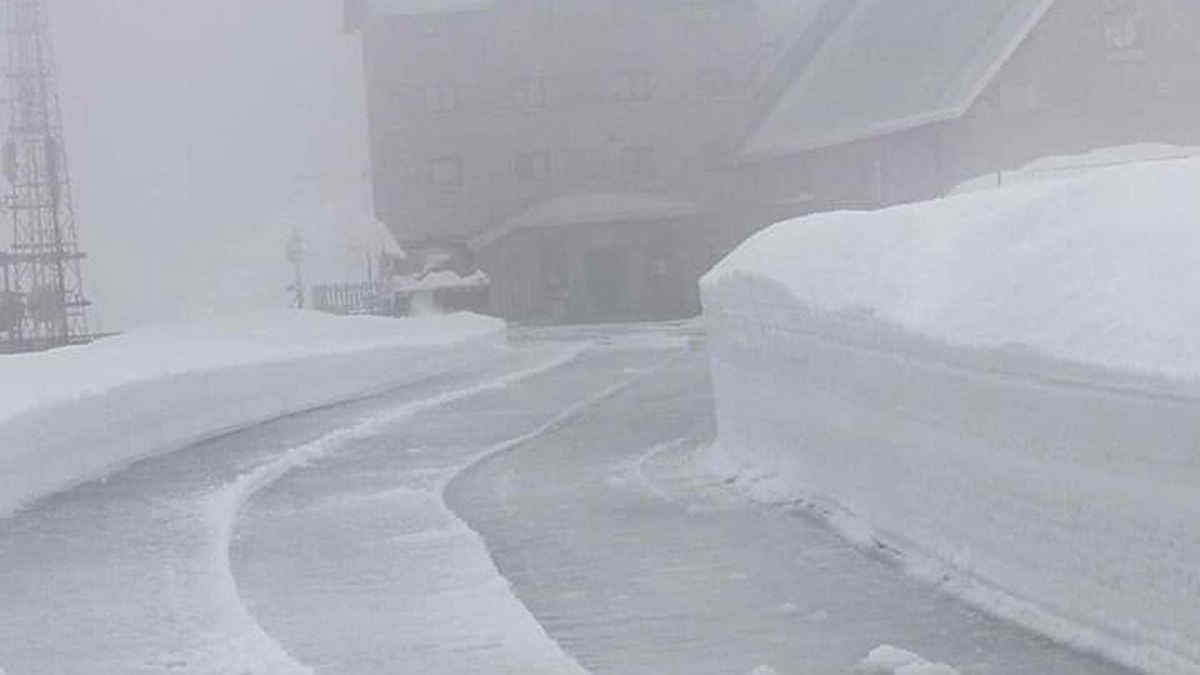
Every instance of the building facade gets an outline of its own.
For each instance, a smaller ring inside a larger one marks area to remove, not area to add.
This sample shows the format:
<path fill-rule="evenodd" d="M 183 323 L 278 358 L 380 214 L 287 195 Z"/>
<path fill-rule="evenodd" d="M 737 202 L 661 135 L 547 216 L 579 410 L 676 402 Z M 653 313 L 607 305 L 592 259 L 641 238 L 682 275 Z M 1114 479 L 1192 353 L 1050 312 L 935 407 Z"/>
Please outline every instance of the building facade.
<path fill-rule="evenodd" d="M 347 0 L 347 24 L 363 37 L 376 212 L 408 250 L 454 249 L 461 268 L 482 267 L 492 279 L 491 310 L 510 319 L 559 321 L 675 318 L 698 312 L 698 276 L 748 235 L 779 219 L 831 208 L 865 208 L 935 197 L 966 178 L 1015 167 L 1037 157 L 1136 142 L 1200 144 L 1200 4 L 1189 0 L 910 0 L 902 3 L 873 0 Z"/>
<path fill-rule="evenodd" d="M 941 0 L 906 3 L 859 3 L 823 41 L 816 54 L 785 75 L 792 84 L 747 136 L 740 162 L 787 185 L 808 185 L 813 209 L 870 208 L 937 197 L 966 179 L 1015 169 L 1040 157 L 1079 154 L 1105 147 L 1147 143 L 1200 146 L 1200 4 L 1186 0 L 990 0 L 971 4 Z"/>

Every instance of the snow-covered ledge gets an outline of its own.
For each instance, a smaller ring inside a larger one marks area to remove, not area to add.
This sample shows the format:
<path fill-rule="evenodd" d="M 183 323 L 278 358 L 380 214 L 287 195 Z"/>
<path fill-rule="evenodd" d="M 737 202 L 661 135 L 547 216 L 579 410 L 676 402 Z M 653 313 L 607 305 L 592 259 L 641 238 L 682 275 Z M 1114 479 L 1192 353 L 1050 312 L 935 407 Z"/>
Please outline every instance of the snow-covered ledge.
<path fill-rule="evenodd" d="M 702 288 L 718 406 L 719 438 L 711 464 L 766 501 L 803 500 L 825 511 L 850 534 L 891 544 L 906 564 L 983 607 L 1064 640 L 1153 673 L 1200 673 L 1200 302 L 1200 160 L 1186 160 L 1100 171 L 1063 181 L 992 191 L 871 213 L 832 213 L 780 224 L 751 239 L 705 277 Z"/>
<path fill-rule="evenodd" d="M 282 415 L 363 395 L 433 375 L 464 358 L 485 359 L 503 347 L 504 322 L 468 313 L 408 319 L 334 316 L 288 310 L 150 327 L 90 345 L 28 355 L 0 356 L 0 518 L 36 498 L 104 474 L 127 463 L 184 446 L 203 438 Z"/>

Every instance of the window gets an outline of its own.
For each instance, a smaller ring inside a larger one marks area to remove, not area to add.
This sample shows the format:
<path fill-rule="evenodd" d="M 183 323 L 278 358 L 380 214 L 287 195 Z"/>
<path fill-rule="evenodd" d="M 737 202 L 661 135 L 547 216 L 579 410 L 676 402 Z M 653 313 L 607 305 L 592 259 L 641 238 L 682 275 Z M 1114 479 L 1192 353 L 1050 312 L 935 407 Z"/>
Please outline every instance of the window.
<path fill-rule="evenodd" d="M 549 177 L 551 170 L 549 152 L 521 152 L 515 157 L 513 165 L 514 173 L 520 181 L 543 181 Z"/>
<path fill-rule="evenodd" d="M 380 161 L 381 165 L 379 169 L 391 178 L 395 184 L 409 186 L 423 183 L 419 163 L 412 162 L 411 158 L 401 155 L 384 155 Z"/>
<path fill-rule="evenodd" d="M 436 186 L 457 188 L 462 186 L 464 181 L 462 157 L 456 156 L 446 156 L 430 160 L 430 180 Z"/>
<path fill-rule="evenodd" d="M 688 17 L 695 22 L 716 24 L 722 20 L 723 16 L 722 7 L 707 0 L 696 0 L 698 1 L 685 3 L 680 7 L 686 12 Z"/>
<path fill-rule="evenodd" d="M 622 149 L 620 160 L 620 169 L 625 177 L 644 179 L 656 177 L 657 171 L 654 148 L 650 146 L 630 146 Z"/>
<path fill-rule="evenodd" d="M 646 71 L 626 71 L 614 77 L 612 94 L 613 100 L 630 102 L 647 101 L 653 97 L 654 82 L 652 74 Z"/>
<path fill-rule="evenodd" d="M 1143 14 L 1138 0 L 1106 0 L 1104 12 L 1104 30 L 1107 47 L 1111 56 L 1119 59 L 1138 56 L 1144 52 L 1144 37 Z"/>
<path fill-rule="evenodd" d="M 440 83 L 431 85 L 426 88 L 426 98 L 427 110 L 433 114 L 446 114 L 459 108 L 459 98 L 457 88 L 453 84 Z"/>
<path fill-rule="evenodd" d="M 737 94 L 737 83 L 731 74 L 726 70 L 714 68 L 706 68 L 699 73 L 697 81 L 697 89 L 701 97 L 714 99 L 731 97 Z"/>
<path fill-rule="evenodd" d="M 559 0 L 530 0 L 530 8 L 535 17 L 544 20 L 552 20 L 557 16 Z"/>
<path fill-rule="evenodd" d="M 547 90 L 545 78 L 538 76 L 518 80 L 514 85 L 514 101 L 517 107 L 523 109 L 540 109 L 545 107 L 547 103 Z"/>

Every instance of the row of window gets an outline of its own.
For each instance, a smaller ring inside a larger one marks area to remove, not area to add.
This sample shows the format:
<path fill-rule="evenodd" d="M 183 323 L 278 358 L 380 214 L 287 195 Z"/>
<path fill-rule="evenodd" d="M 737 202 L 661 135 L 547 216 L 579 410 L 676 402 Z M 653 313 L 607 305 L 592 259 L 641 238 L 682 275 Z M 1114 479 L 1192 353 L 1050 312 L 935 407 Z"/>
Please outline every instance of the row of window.
<path fill-rule="evenodd" d="M 402 165 L 396 175 L 402 181 L 408 183 L 422 183 L 426 181 L 435 186 L 450 188 L 462 187 L 465 181 L 464 161 L 460 155 L 447 155 L 429 159 L 427 170 L 423 173 L 411 164 Z M 628 146 L 619 151 L 618 168 L 622 176 L 633 179 L 649 179 L 657 176 L 657 164 L 655 151 L 652 146 Z M 544 151 L 524 151 L 516 154 L 511 162 L 512 173 L 519 181 L 533 183 L 547 180 L 553 175 L 554 169 L 551 153 Z"/>
<path fill-rule="evenodd" d="M 615 74 L 610 78 L 605 95 L 599 98 L 605 101 L 627 103 L 647 102 L 654 99 L 657 87 L 656 77 L 650 71 L 634 70 Z M 549 81 L 546 77 L 539 76 L 515 80 L 511 84 L 511 101 L 516 108 L 527 110 L 547 109 L 551 102 Z M 698 73 L 695 90 L 699 96 L 706 98 L 719 98 L 737 96 L 742 89 L 741 85 L 730 72 L 718 69 L 706 69 Z M 463 107 L 463 99 L 457 84 L 441 82 L 427 85 L 425 89 L 425 107 L 430 114 L 441 115 L 457 111 Z"/>
<path fill-rule="evenodd" d="M 737 15 L 746 13 L 746 1 L 742 2 L 743 7 L 733 7 L 733 3 L 710 0 L 686 0 L 676 3 L 673 7 L 669 5 L 647 6 L 643 0 L 611 0 L 608 14 L 624 22 L 635 21 L 642 23 L 648 19 L 647 8 L 657 12 L 672 11 L 671 21 L 681 19 L 697 24 L 720 25 L 731 20 Z M 455 27 L 472 18 L 472 13 L 436 13 L 409 19 L 416 33 L 425 38 L 445 38 L 456 35 Z M 527 4 L 526 12 L 543 22 L 556 20 L 565 15 L 572 15 L 574 11 L 565 11 L 560 0 L 525 0 Z M 594 18 L 595 14 L 589 9 L 588 14 L 579 18 L 587 19 Z"/>

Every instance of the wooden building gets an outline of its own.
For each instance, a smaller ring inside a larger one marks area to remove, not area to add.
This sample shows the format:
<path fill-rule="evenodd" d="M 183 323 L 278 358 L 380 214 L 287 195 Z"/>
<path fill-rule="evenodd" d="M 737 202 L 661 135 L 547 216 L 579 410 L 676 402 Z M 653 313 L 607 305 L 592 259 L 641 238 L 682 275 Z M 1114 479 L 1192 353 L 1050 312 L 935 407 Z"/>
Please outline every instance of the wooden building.
<path fill-rule="evenodd" d="M 500 0 L 347 0 L 347 24 L 362 33 L 377 214 L 408 249 L 454 250 L 463 269 L 478 265 L 492 277 L 491 309 L 509 319 L 562 321 L 673 318 L 698 312 L 697 278 L 750 233 L 779 219 L 830 208 L 867 208 L 937 196 L 966 178 L 1020 165 L 1036 157 L 1136 142 L 1200 143 L 1200 3 L 1190 0 Z"/>

